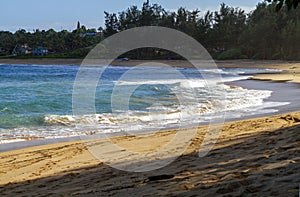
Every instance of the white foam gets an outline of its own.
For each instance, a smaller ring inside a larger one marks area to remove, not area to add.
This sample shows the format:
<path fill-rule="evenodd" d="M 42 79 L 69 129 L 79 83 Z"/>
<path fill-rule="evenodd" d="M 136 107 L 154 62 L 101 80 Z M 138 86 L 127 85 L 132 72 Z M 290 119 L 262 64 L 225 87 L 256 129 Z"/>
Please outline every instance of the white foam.
<path fill-rule="evenodd" d="M 252 76 L 233 76 L 235 77 L 218 78 L 214 78 L 196 79 L 171 79 L 163 80 L 141 80 L 143 79 L 132 81 L 114 81 L 115 85 L 125 86 L 132 85 L 146 85 L 144 84 L 151 85 L 156 85 L 160 84 L 165 85 L 170 85 L 179 83 L 183 87 L 189 88 L 193 88 L 204 87 L 213 84 L 236 81 L 248 79 Z"/>
<path fill-rule="evenodd" d="M 0 140 L 0 144 L 12 143 L 26 141 L 28 140 L 20 138 L 15 138 L 13 139 L 2 139 Z"/>
<path fill-rule="evenodd" d="M 238 87 L 236 89 L 226 85 L 217 85 L 221 91 L 225 87 L 227 99 L 225 101 L 216 99 L 214 100 L 206 100 L 195 105 L 195 102 L 190 102 L 187 100 L 184 104 L 186 105 L 174 105 L 167 107 L 168 106 L 153 105 L 148 108 L 149 112 L 141 112 L 135 111 L 119 112 L 116 114 L 107 113 L 103 114 L 88 115 L 80 116 L 70 116 L 66 115 L 62 116 L 56 115 L 47 115 L 44 121 L 50 125 L 58 125 L 71 126 L 77 125 L 81 128 L 75 131 L 83 133 L 82 128 L 85 128 L 85 132 L 92 130 L 100 133 L 109 132 L 132 131 L 154 129 L 169 125 L 176 125 L 189 124 L 194 119 L 198 121 L 203 116 L 208 120 L 214 117 L 214 113 L 218 113 L 225 110 L 233 113 L 241 116 L 248 112 L 254 112 L 258 110 L 263 111 L 266 106 L 263 100 L 271 96 L 272 91 L 253 90 L 249 90 Z M 273 106 L 285 105 L 289 103 L 269 103 L 266 104 Z M 214 91 L 219 91 L 216 87 Z M 223 107 L 222 102 L 225 106 L 225 109 Z M 218 96 L 218 92 L 214 93 Z M 189 96 L 188 92 L 185 96 Z"/>
<path fill-rule="evenodd" d="M 171 90 L 176 95 L 180 93 L 183 98 L 183 103 L 164 105 L 157 103 L 147 108 L 148 111 L 117 111 L 117 113 L 110 113 L 83 115 L 79 116 L 65 115 L 46 115 L 44 121 L 48 126 L 36 128 L 18 128 L 2 131 L 1 129 L 2 138 L 0 144 L 27 140 L 23 137 L 37 137 L 52 138 L 109 133 L 128 132 L 139 132 L 172 127 L 187 126 L 193 124 L 205 123 L 219 116 L 220 112 L 226 111 L 229 117 L 241 117 L 247 115 L 269 113 L 275 111 L 272 108 L 289 104 L 284 102 L 265 102 L 265 100 L 271 96 L 272 92 L 267 90 L 250 90 L 239 87 L 231 87 L 221 83 L 247 79 L 251 76 L 237 76 L 226 77 L 221 80 L 217 77 L 207 77 L 207 79 L 163 79 L 157 80 L 135 79 L 119 81 L 115 81 L 115 85 L 125 86 L 149 84 L 150 85 L 157 85 L 159 84 L 172 85 Z M 209 70 L 203 70 L 203 72 L 221 74 L 250 73 L 254 71 L 244 71 L 238 70 L 232 73 L 219 69 L 213 69 Z M 268 72 L 280 72 L 276 69 L 269 69 Z M 165 73 L 169 73 L 166 69 Z"/>
<path fill-rule="evenodd" d="M 173 84 L 182 82 L 182 80 L 173 79 L 171 80 L 146 80 L 130 81 L 115 81 L 115 84 L 118 85 L 128 86 L 129 85 L 142 85 L 147 84 L 151 85 L 166 84 Z"/>

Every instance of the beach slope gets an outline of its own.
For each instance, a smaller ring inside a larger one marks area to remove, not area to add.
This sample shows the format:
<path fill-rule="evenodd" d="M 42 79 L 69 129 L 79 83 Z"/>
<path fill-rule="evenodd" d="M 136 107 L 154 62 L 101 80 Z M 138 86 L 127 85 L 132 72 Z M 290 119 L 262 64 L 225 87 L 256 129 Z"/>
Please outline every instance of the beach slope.
<path fill-rule="evenodd" d="M 83 143 L 79 141 L 48 145 L 0 153 L 0 196 L 156 196 L 160 195 L 179 196 L 217 196 L 221 195 L 238 196 L 242 195 L 249 196 L 297 196 L 299 192 L 300 174 L 300 112 L 225 123 L 218 141 L 206 157 L 198 158 L 198 151 L 207 128 L 206 126 L 199 127 L 196 136 L 191 142 L 185 153 L 174 162 L 163 168 L 153 171 L 140 173 L 120 171 L 109 166 L 94 158 Z M 128 149 L 136 151 L 149 151 L 166 143 L 174 137 L 176 130 L 168 130 L 140 136 L 125 136 L 111 138 L 113 142 Z M 101 147 L 106 150 L 106 146 Z M 108 149 L 106 154 L 110 154 Z M 100 140 L 98 144 L 102 145 Z"/>

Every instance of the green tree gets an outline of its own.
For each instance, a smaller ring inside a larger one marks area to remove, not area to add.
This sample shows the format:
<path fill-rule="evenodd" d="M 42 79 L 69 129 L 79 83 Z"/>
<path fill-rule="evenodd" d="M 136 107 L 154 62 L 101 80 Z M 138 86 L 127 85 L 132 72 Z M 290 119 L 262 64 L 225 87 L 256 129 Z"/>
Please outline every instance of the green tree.
<path fill-rule="evenodd" d="M 211 35 L 213 42 L 209 44 L 211 44 L 213 48 L 216 53 L 221 52 L 235 48 L 239 48 L 241 44 L 239 39 L 241 34 L 242 34 L 246 27 L 246 15 L 244 11 L 244 10 L 227 6 L 225 4 L 221 4 L 220 10 L 217 12 L 215 12 L 213 16 L 214 20 L 213 24 L 213 28 L 211 32 Z"/>
<path fill-rule="evenodd" d="M 118 32 L 119 27 L 119 23 L 117 15 L 115 13 L 111 14 L 107 13 L 109 12 L 104 12 L 105 14 L 105 23 L 106 29 L 104 31 L 104 35 L 107 37 L 112 35 Z"/>
<path fill-rule="evenodd" d="M 6 31 L 0 31 L 0 48 L 2 48 L 5 52 L 6 54 L 10 54 L 17 43 L 16 40 L 15 35 L 10 32 Z"/>
<path fill-rule="evenodd" d="M 296 9 L 298 6 L 300 2 L 300 0 L 267 0 L 268 2 L 272 2 L 276 3 L 276 11 L 278 11 L 284 6 L 282 5 L 286 5 L 289 11 L 290 10 L 293 8 Z"/>

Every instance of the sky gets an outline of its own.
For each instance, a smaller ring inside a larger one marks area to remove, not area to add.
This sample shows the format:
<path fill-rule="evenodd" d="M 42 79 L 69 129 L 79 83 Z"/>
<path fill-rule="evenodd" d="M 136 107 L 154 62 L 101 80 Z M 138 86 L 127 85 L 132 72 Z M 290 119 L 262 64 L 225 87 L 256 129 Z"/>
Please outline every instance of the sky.
<path fill-rule="evenodd" d="M 27 31 L 33 31 L 34 29 L 47 30 L 52 28 L 58 31 L 66 29 L 70 31 L 75 29 L 77 25 L 77 21 L 80 21 L 81 25 L 84 25 L 88 28 L 97 28 L 104 25 L 104 11 L 117 13 L 126 9 L 132 5 L 136 5 L 140 8 L 142 6 L 143 0 L 128 0 L 124 1 L 118 0 L 51 0 L 42 1 L 38 0 L 4 0 L 1 2 L 0 13 L 0 30 L 2 30 L 14 32 L 19 29 L 24 29 Z M 221 3 L 234 7 L 239 7 L 243 9 L 247 12 L 254 9 L 258 3 L 264 0 L 182 0 L 150 0 L 150 3 L 157 3 L 167 10 L 173 11 L 178 9 L 180 7 L 184 7 L 191 10 L 198 9 L 203 13 L 208 10 L 215 11 L 219 9 Z"/>

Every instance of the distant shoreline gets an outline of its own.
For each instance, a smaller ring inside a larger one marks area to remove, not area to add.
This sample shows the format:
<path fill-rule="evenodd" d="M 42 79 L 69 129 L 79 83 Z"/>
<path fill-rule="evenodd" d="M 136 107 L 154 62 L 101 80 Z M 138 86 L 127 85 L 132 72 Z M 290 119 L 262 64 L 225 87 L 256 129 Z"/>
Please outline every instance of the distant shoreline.
<path fill-rule="evenodd" d="M 262 67 L 262 66 L 266 67 L 270 67 L 279 66 L 285 64 L 296 63 L 300 63 L 300 61 L 273 60 L 255 60 L 247 59 L 245 60 L 215 60 L 215 63 L 220 67 Z M 27 64 L 48 65 L 80 65 L 84 59 L 66 58 L 40 58 L 36 59 L 32 58 L 33 59 L 0 59 L 0 64 Z M 111 65 L 124 66 L 134 66 L 146 63 L 157 62 L 177 67 L 192 67 L 187 61 L 183 60 L 130 60 L 128 61 L 114 61 Z"/>
<path fill-rule="evenodd" d="M 264 74 L 256 75 L 250 79 L 257 80 L 267 80 L 283 82 L 293 82 L 300 83 L 300 61 L 295 61 L 273 60 L 226 60 L 218 61 L 220 60 L 215 60 L 216 65 L 220 68 L 264 68 L 277 69 L 284 70 L 284 73 L 272 74 Z M 25 64 L 48 65 L 81 65 L 84 59 L 61 59 L 43 58 L 41 59 L 0 59 L 0 64 Z M 143 64 L 147 64 L 151 65 L 151 63 L 159 63 L 175 67 L 183 68 L 194 67 L 188 61 L 182 60 L 138 60 L 120 61 L 116 61 L 112 62 L 111 65 L 120 66 L 135 66 Z M 97 65 L 99 64 L 99 60 L 95 60 L 95 64 Z"/>
<path fill-rule="evenodd" d="M 63 65 L 80 65 L 83 59 L 68 59 L 44 58 L 41 58 L 37 59 L 0 59 L 0 64 L 29 64 L 46 65 L 56 65 L 54 64 Z"/>

